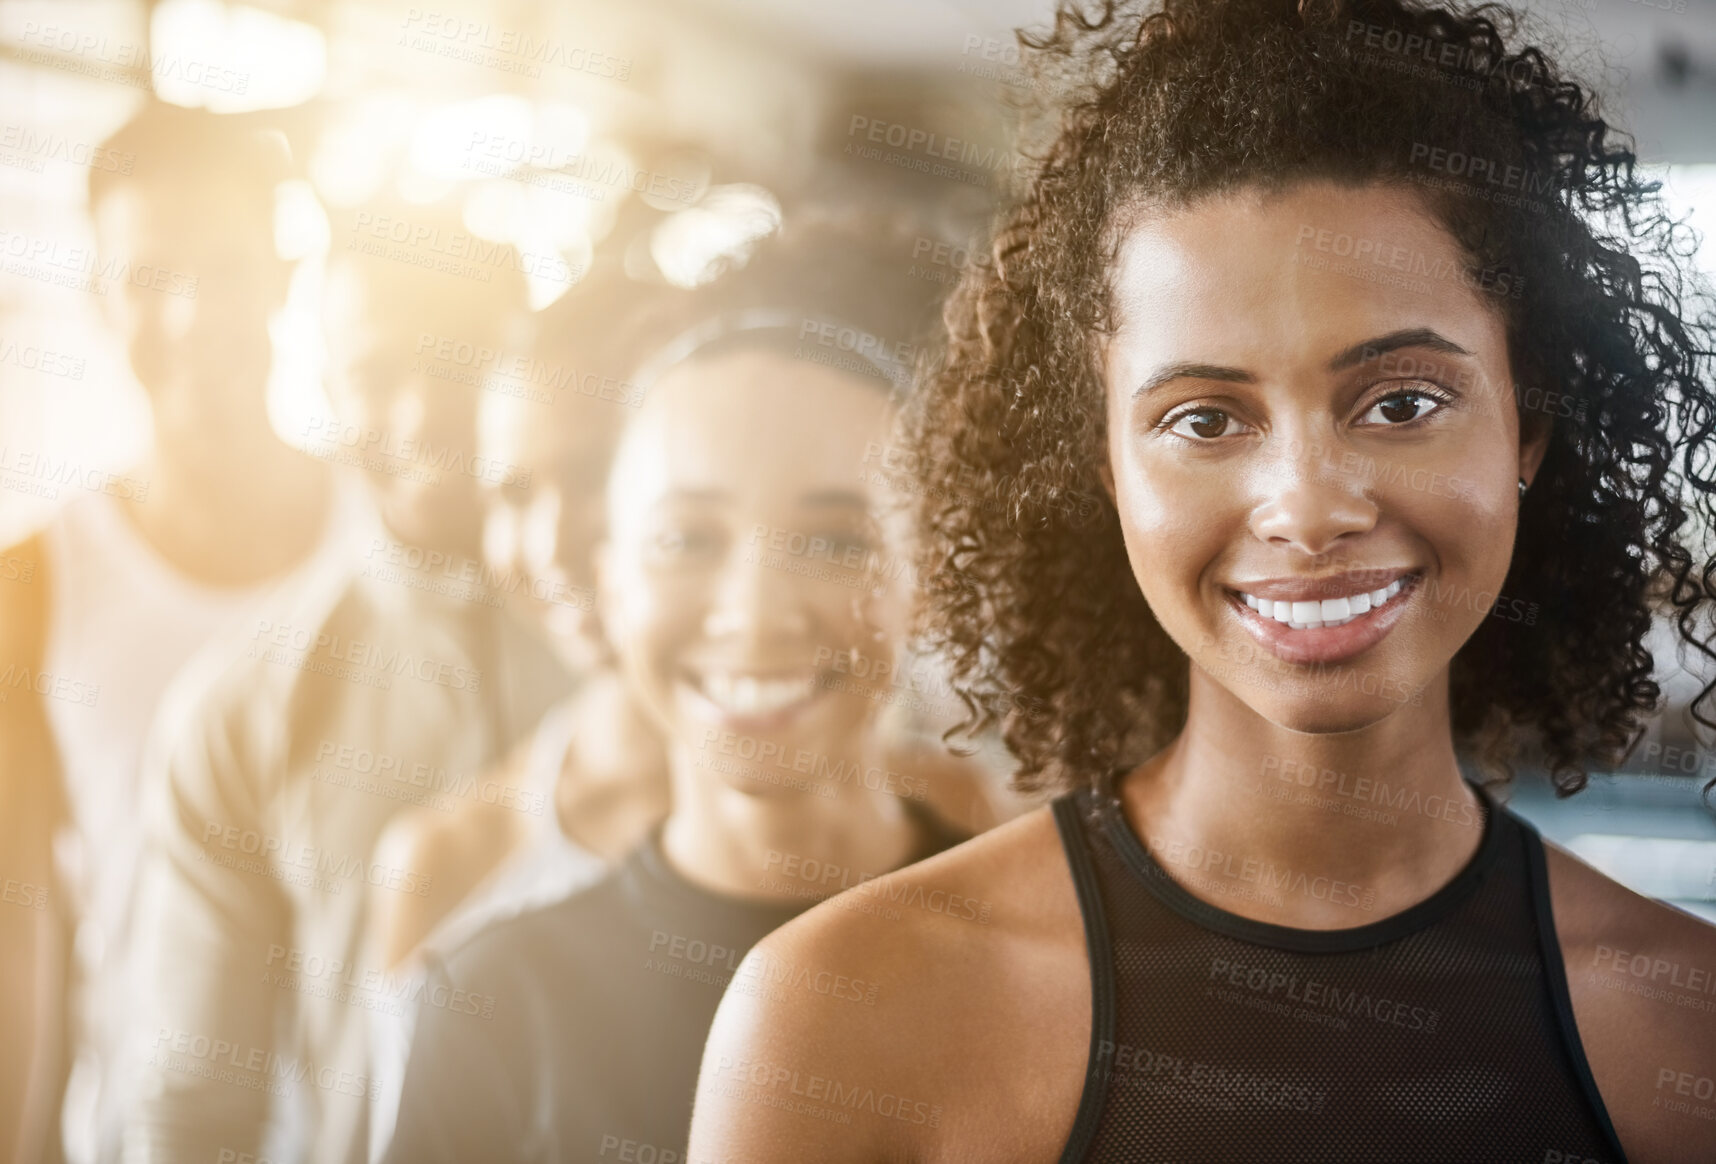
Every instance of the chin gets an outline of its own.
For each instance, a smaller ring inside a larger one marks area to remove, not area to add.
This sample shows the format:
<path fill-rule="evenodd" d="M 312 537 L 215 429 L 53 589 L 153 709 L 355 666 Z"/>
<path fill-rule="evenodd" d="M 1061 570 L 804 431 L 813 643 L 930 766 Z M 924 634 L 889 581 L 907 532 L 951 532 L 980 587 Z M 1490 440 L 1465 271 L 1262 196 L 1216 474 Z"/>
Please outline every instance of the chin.
<path fill-rule="evenodd" d="M 1335 734 L 1362 730 L 1386 719 L 1402 707 L 1415 705 L 1418 699 L 1417 693 L 1398 685 L 1389 690 L 1400 698 L 1384 698 L 1373 695 L 1354 697 L 1344 692 L 1308 691 L 1296 699 L 1272 695 L 1262 700 L 1247 701 L 1257 712 L 1276 725 L 1295 732 L 1318 735 Z"/>
<path fill-rule="evenodd" d="M 817 792 L 814 784 L 805 778 L 791 773 L 783 772 L 777 776 L 760 774 L 747 776 L 722 775 L 723 784 L 730 791 L 738 793 L 760 802 L 774 802 L 814 796 Z"/>

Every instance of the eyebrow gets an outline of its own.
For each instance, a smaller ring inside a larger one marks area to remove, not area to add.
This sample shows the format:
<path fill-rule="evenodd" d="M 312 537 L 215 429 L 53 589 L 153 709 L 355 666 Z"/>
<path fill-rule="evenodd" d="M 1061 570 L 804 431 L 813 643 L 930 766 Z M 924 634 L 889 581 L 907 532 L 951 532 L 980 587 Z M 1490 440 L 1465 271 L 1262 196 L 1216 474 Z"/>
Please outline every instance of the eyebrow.
<path fill-rule="evenodd" d="M 1330 360 L 1327 366 L 1330 371 L 1340 371 L 1403 348 L 1419 347 L 1449 354 L 1467 356 L 1473 353 L 1429 328 L 1414 328 L 1401 330 L 1364 341 L 1347 349 Z"/>
<path fill-rule="evenodd" d="M 1403 348 L 1419 347 L 1455 355 L 1472 355 L 1466 349 L 1429 328 L 1412 328 L 1397 331 L 1363 341 L 1339 353 L 1328 362 L 1327 367 L 1330 372 L 1338 372 Z M 1150 376 L 1134 391 L 1133 398 L 1137 399 L 1165 384 L 1181 378 L 1189 378 L 1234 383 L 1256 383 L 1256 376 L 1242 369 L 1216 365 L 1185 362 L 1179 362 L 1167 366 Z"/>
<path fill-rule="evenodd" d="M 1252 374 L 1236 368 L 1204 364 L 1182 362 L 1169 365 L 1146 379 L 1135 391 L 1132 397 L 1136 399 L 1165 384 L 1181 378 L 1189 378 L 1238 383 L 1255 383 L 1256 377 Z"/>

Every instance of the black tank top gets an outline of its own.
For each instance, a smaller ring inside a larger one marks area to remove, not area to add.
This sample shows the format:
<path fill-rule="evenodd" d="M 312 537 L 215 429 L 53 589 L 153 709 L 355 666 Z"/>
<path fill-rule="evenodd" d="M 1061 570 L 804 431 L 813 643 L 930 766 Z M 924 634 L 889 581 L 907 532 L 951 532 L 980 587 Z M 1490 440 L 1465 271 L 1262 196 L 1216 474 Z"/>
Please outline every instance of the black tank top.
<path fill-rule="evenodd" d="M 1543 848 L 1536 831 L 1477 788 L 1485 808 L 1481 844 L 1468 865 L 1431 897 L 1389 918 L 1337 931 L 1306 930 L 1250 920 L 1201 900 L 1170 878 L 1132 831 L 1116 798 L 1085 789 L 1057 797 L 1053 810 L 1081 903 L 1092 972 L 1093 1028 L 1086 1084 L 1062 1164 L 1154 1161 L 1281 1164 L 1346 1161 L 1622 1164 L 1624 1158 L 1578 1040 L 1550 910 Z M 1293 892 L 1358 894 L 1340 883 L 1296 883 L 1272 870 L 1245 884 Z"/>

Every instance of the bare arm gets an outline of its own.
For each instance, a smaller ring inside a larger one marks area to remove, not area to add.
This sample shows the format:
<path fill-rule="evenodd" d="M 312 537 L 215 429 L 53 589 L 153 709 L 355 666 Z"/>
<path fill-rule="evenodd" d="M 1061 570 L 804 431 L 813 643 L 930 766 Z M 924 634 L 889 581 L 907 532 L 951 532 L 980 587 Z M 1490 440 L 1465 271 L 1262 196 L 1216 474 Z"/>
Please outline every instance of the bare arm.
<path fill-rule="evenodd" d="M 902 1044 L 892 1066 L 881 1059 L 865 1032 L 891 1020 L 878 1015 L 870 1023 L 852 1022 L 858 1016 L 793 996 L 781 1002 L 770 998 L 768 988 L 746 989 L 746 985 L 766 983 L 770 966 L 794 966 L 807 960 L 822 966 L 841 961 L 818 942 L 814 930 L 808 935 L 772 935 L 750 953 L 723 999 L 707 1043 L 697 1087 L 688 1160 L 708 1164 L 755 1160 L 814 1160 L 837 1164 L 917 1160 L 904 1127 L 940 1124 L 941 1108 L 923 1097 L 915 1082 L 908 1036 L 895 1028 Z"/>
<path fill-rule="evenodd" d="M 0 691 L 0 1156 L 14 1161 L 47 1157 L 48 1144 L 58 1140 L 57 1124 L 66 1057 L 65 1005 L 68 905 L 53 889 L 52 839 L 66 818 L 56 747 L 39 698 L 26 686 Z M 32 672 L 40 666 L 47 623 L 48 574 L 42 540 L 38 534 L 0 554 L 0 665 Z"/>
<path fill-rule="evenodd" d="M 1546 844 L 1553 910 L 1578 1031 L 1596 1083 L 1622 1146 L 1632 1164 L 1671 1164 L 1678 1161 L 1716 1159 L 1716 928 L 1689 914 L 1630 891 L 1563 850 Z"/>
<path fill-rule="evenodd" d="M 551 799 L 540 808 L 572 841 L 605 860 L 614 861 L 629 851 L 667 810 L 666 759 L 660 742 L 616 675 L 604 672 L 587 680 L 559 711 L 571 716 L 571 737 Z M 467 800 L 452 814 L 419 807 L 402 814 L 387 827 L 377 845 L 377 859 L 395 867 L 419 870 L 428 875 L 431 891 L 424 895 L 371 892 L 371 915 L 384 964 L 396 967 L 410 958 L 449 915 L 523 844 L 541 818 L 478 800 Z M 534 796 L 534 775 L 528 770 L 538 743 L 534 734 L 521 739 L 485 778 Z"/>
<path fill-rule="evenodd" d="M 848 891 L 779 929 L 752 951 L 723 998 L 705 1050 L 692 1123 L 690 1160 L 697 1163 L 761 1160 L 859 1162 L 1054 1161 L 1069 1135 L 1083 1089 L 1091 1029 L 1088 961 L 1076 898 L 1051 819 L 1037 810 L 941 855 Z M 880 910 L 878 903 L 941 900 L 943 896 L 976 899 L 991 907 L 974 916 L 912 905 Z M 821 993 L 792 987 L 821 975 L 865 984 L 864 991 Z"/>
<path fill-rule="evenodd" d="M 527 835 L 526 823 L 519 811 L 469 798 L 450 814 L 419 806 L 403 813 L 387 825 L 376 844 L 376 860 L 390 867 L 418 870 L 425 875 L 430 890 L 423 894 L 402 894 L 375 887 L 370 888 L 370 913 L 382 963 L 391 969 L 407 961 L 443 920 L 514 851 Z M 488 778 L 504 784 L 518 784 L 530 745 L 529 739 L 520 742 Z"/>
<path fill-rule="evenodd" d="M 57 1133 L 58 1089 L 63 1080 L 63 987 L 66 973 L 64 936 L 58 915 L 50 906 L 43 870 L 19 877 L 22 870 L 13 868 L 0 877 L 6 886 L 0 900 L 0 1030 L 6 1033 L 0 1040 L 0 1149 L 9 1160 L 31 1160 L 45 1157 L 47 1145 Z"/>
<path fill-rule="evenodd" d="M 148 1160 L 213 1158 L 222 1150 L 259 1152 L 270 1111 L 266 1058 L 273 1046 L 280 993 L 266 981 L 272 952 L 292 945 L 289 901 L 258 850 L 272 832 L 263 808 L 267 766 L 252 723 L 210 709 L 176 739 L 162 777 L 150 777 L 155 797 L 148 832 L 140 926 L 146 937 L 139 967 L 148 1001 L 144 1098 L 128 1136 L 127 1157 Z"/>

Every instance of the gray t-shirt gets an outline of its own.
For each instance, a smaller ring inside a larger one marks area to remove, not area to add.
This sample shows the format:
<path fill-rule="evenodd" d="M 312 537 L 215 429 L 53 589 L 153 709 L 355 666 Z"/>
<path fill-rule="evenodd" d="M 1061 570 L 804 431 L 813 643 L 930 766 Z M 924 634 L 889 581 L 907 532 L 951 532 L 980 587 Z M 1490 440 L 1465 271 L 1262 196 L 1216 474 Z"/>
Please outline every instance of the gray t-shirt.
<path fill-rule="evenodd" d="M 436 1161 L 595 1161 L 603 1159 L 685 1160 L 694 1092 L 703 1048 L 724 989 L 830 989 L 864 1006 L 864 983 L 826 982 L 788 968 L 763 968 L 761 979 L 733 978 L 751 946 L 817 901 L 761 902 L 711 893 L 675 873 L 661 852 L 660 825 L 620 866 L 597 884 L 556 903 L 495 924 L 429 967 L 431 988 L 422 995 L 394 1138 L 386 1159 L 401 1164 Z M 965 839 L 909 800 L 923 839 L 913 861 L 924 859 Z"/>

